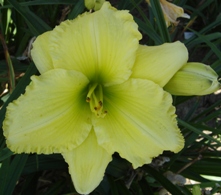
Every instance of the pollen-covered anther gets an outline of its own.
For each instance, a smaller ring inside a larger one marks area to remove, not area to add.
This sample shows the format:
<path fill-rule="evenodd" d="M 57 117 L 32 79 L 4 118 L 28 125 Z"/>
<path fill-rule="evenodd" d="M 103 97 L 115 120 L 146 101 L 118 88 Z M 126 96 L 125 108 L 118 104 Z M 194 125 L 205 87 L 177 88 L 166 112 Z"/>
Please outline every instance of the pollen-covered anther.
<path fill-rule="evenodd" d="M 95 108 L 93 109 L 97 111 L 103 108 L 103 104 L 102 101 L 99 101 L 97 106 L 93 107 Z"/>
<path fill-rule="evenodd" d="M 90 100 L 90 97 L 87 97 L 86 100 L 86 102 L 90 102 L 91 98 Z"/>

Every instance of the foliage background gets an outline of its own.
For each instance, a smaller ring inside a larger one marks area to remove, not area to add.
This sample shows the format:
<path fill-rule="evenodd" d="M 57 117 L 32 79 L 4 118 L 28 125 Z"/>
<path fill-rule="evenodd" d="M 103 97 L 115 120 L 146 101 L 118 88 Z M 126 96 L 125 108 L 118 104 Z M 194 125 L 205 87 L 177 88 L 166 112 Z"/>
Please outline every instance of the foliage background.
<path fill-rule="evenodd" d="M 120 158 L 118 154 L 113 155 L 113 160 L 107 168 L 104 179 L 91 195 L 128 195 L 132 194 L 137 195 L 161 194 L 164 189 L 170 193 L 176 195 L 221 194 L 221 163 L 220 154 L 221 144 L 220 140 L 221 124 L 220 112 L 221 102 L 219 93 L 201 97 L 174 97 L 174 104 L 177 108 L 178 123 L 186 141 L 184 149 L 178 154 L 164 152 L 162 156 L 156 159 L 149 165 L 145 165 L 134 171 L 129 162 Z M 8 104 L 19 96 L 30 82 L 30 76 L 38 73 L 30 57 L 31 42 L 33 37 L 52 29 L 62 21 L 68 19 L 74 19 L 80 14 L 86 11 L 83 0 L 1 0 L 0 15 L 0 37 L 1 41 L 0 50 L 0 96 L 1 100 L 0 123 L 4 120 L 5 111 Z M 158 0 L 151 0 L 152 5 L 151 9 L 144 0 L 111 0 L 110 2 L 117 8 L 130 10 L 143 35 L 142 44 L 157 45 L 167 42 L 172 42 L 179 40 L 185 44 L 189 51 L 191 61 L 198 61 L 210 65 L 220 76 L 221 72 L 221 0 L 172 0 L 174 4 L 181 6 L 191 16 L 191 20 L 179 18 L 180 22 L 177 26 L 166 27 Z M 24 154 L 14 155 L 5 145 L 5 140 L 1 128 L 0 133 L 0 195 L 18 194 L 23 195 L 37 194 L 45 195 L 68 194 L 77 194 L 71 181 L 67 165 L 59 154 L 48 155 Z M 195 34 L 189 39 L 184 39 L 184 32 L 192 32 Z M 175 177 L 168 177 L 168 171 L 173 172 Z M 186 178 L 185 186 L 183 179 Z"/>

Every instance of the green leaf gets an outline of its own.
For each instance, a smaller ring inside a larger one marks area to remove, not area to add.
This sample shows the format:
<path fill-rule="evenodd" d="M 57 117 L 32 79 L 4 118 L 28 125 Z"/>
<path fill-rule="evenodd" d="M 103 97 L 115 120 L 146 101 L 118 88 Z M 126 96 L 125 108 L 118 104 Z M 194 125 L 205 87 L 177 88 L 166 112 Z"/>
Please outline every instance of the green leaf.
<path fill-rule="evenodd" d="M 66 169 L 67 167 L 67 165 L 61 155 L 52 154 L 54 155 L 31 155 L 28 160 L 26 164 L 24 171 L 23 169 L 23 174 L 31 174 L 39 171 L 48 170 Z"/>
<path fill-rule="evenodd" d="M 39 185 L 38 183 L 41 172 L 36 172 L 38 173 L 31 174 L 27 176 L 26 177 L 22 186 L 21 193 L 21 195 L 29 195 L 36 194 L 36 190 L 38 185 Z"/>
<path fill-rule="evenodd" d="M 162 186 L 172 194 L 177 195 L 191 195 L 190 191 L 188 194 L 185 190 L 185 192 L 180 189 L 169 181 L 165 176 L 157 171 L 153 168 L 147 165 L 144 165 L 142 168 L 154 177 L 157 181 L 161 183 Z"/>
<path fill-rule="evenodd" d="M 117 185 L 116 187 L 116 182 L 114 180 L 111 176 L 107 176 L 111 189 L 111 195 L 119 195 Z"/>
<path fill-rule="evenodd" d="M 13 151 L 12 153 L 8 148 L 5 148 L 1 150 L 0 153 L 0 161 L 2 161 L 8 158 L 13 155 Z"/>
<path fill-rule="evenodd" d="M 27 23 L 33 35 L 38 36 L 40 34 L 45 33 L 43 32 L 47 31 L 51 30 L 51 27 L 50 27 L 41 19 L 32 12 L 30 11 L 28 7 L 23 7 L 15 0 L 8 0 L 8 1 L 13 7 L 15 9 L 23 16 Z"/>
<path fill-rule="evenodd" d="M 138 182 L 144 195 L 148 195 L 146 194 L 150 195 L 154 195 L 153 191 L 146 180 L 144 179 L 143 179 Z"/>
<path fill-rule="evenodd" d="M 193 187 L 192 194 L 195 195 L 201 195 L 201 193 L 200 186 L 198 185 L 194 185 Z"/>
<path fill-rule="evenodd" d="M 70 13 L 69 12 L 68 19 L 74 19 L 75 18 L 84 11 L 85 7 L 84 2 L 84 0 L 79 0 Z"/>
<path fill-rule="evenodd" d="M 160 34 L 164 42 L 171 42 L 171 39 L 169 34 L 168 29 L 166 25 L 163 13 L 161 7 L 159 0 L 150 0 L 151 7 L 154 15 L 156 18 L 156 23 L 160 32 Z"/>
<path fill-rule="evenodd" d="M 145 23 L 138 18 L 136 17 L 134 17 L 135 22 L 138 24 L 139 28 L 141 31 L 142 32 L 149 36 L 150 38 L 154 40 L 155 44 L 155 45 L 159 45 L 164 43 L 162 39 L 157 33 L 154 29 L 147 26 L 146 23 Z"/>
<path fill-rule="evenodd" d="M 79 1 L 77 0 L 46 0 L 48 1 L 44 0 L 35 0 L 33 1 L 23 2 L 22 1 L 21 6 L 25 6 L 40 5 L 48 5 L 53 4 L 51 5 L 60 4 L 73 4 Z"/>
<path fill-rule="evenodd" d="M 214 142 L 218 144 L 217 145 L 221 146 L 221 142 L 214 138 L 204 133 L 200 130 L 196 128 L 192 125 L 188 124 L 188 123 L 181 120 L 182 119 L 176 119 L 178 120 L 178 124 L 190 130 L 199 135 L 201 135 L 209 140 Z"/>
<path fill-rule="evenodd" d="M 10 158 L 9 158 L 2 162 L 2 165 L 0 169 L 0 194 L 5 195 L 10 195 L 12 194 L 15 187 L 22 171 L 28 158 L 28 155 L 22 154 L 18 155 L 16 155 L 10 162 Z"/>

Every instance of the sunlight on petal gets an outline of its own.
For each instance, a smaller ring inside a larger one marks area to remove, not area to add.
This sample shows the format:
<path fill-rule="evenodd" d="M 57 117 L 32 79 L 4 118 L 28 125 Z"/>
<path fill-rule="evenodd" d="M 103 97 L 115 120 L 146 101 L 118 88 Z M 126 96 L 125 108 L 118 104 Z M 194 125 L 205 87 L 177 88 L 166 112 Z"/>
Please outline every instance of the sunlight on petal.
<path fill-rule="evenodd" d="M 51 36 L 51 32 L 53 31 L 49 31 L 37 37 L 34 43 L 33 44 L 33 48 L 31 51 L 31 56 L 37 68 L 41 74 L 45 72 L 54 68 L 53 65 L 53 63 L 51 57 L 49 53 L 49 37 Z"/>
<path fill-rule="evenodd" d="M 133 72 L 131 76 L 133 78 L 141 78 L 151 80 L 163 87 L 181 67 L 187 62 L 188 58 L 188 53 L 186 48 L 183 43 L 176 41 L 178 42 L 172 43 L 166 43 L 162 45 L 158 46 L 146 46 L 140 45 L 137 52 L 137 57 L 135 63 L 135 64 L 132 70 Z"/>
<path fill-rule="evenodd" d="M 93 123 L 96 135 L 97 135 L 99 144 L 103 146 L 107 151 L 112 152 L 118 151 L 122 158 L 125 158 L 131 162 L 135 168 L 146 163 L 150 163 L 152 159 L 160 154 L 165 150 L 170 150 L 176 152 L 180 151 L 184 145 L 184 141 L 179 129 L 178 129 L 176 120 L 175 109 L 172 105 L 172 99 L 169 93 L 165 92 L 156 84 L 150 81 L 139 79 L 130 79 L 122 84 L 115 86 L 108 87 L 104 89 L 104 109 L 107 110 L 107 115 L 102 119 L 93 117 Z"/>
<path fill-rule="evenodd" d="M 92 127 L 90 118 L 91 116 L 91 112 L 85 100 L 86 94 L 85 88 L 88 83 L 88 79 L 80 73 L 75 71 L 68 71 L 59 69 L 55 69 L 45 73 L 40 76 L 32 76 L 32 83 L 27 88 L 25 94 L 20 97 L 8 106 L 5 120 L 3 125 L 4 133 L 6 137 L 8 147 L 14 152 L 19 153 L 23 152 L 30 153 L 44 153 L 46 154 L 60 152 L 67 149 L 72 149 L 82 143 L 87 136 Z"/>
<path fill-rule="evenodd" d="M 112 159 L 111 154 L 107 153 L 104 149 L 97 144 L 97 139 L 95 135 L 94 130 L 92 130 L 88 136 L 88 138 L 78 147 L 70 151 L 63 153 L 62 154 L 66 162 L 68 163 L 69 167 L 69 173 L 70 173 L 76 189 L 79 193 L 84 194 L 88 194 L 96 188 L 102 180 L 104 175 L 105 170 L 108 164 Z"/>
<path fill-rule="evenodd" d="M 71 21 L 65 21 L 55 28 L 50 38 L 51 47 L 50 53 L 52 57 L 53 63 L 56 68 L 73 69 L 81 72 L 92 82 L 97 83 L 95 82 L 101 83 L 104 85 L 110 85 L 120 83 L 126 80 L 131 74 L 131 69 L 134 63 L 138 46 L 138 40 L 142 38 L 137 28 L 137 25 L 134 21 L 132 16 L 126 11 L 117 11 L 106 2 L 98 12 L 83 14 L 76 19 Z"/>

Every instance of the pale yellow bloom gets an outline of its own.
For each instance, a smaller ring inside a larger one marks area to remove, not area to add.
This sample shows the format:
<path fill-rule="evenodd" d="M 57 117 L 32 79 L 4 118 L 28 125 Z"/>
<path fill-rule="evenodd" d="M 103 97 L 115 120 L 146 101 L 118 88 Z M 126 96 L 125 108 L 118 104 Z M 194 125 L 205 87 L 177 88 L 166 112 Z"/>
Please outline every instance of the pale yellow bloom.
<path fill-rule="evenodd" d="M 31 77 L 32 82 L 26 89 L 26 93 L 8 105 L 3 127 L 7 145 L 14 153 L 31 153 L 44 154 L 61 153 L 68 165 L 75 188 L 79 193 L 88 194 L 98 186 L 102 179 L 106 168 L 111 159 L 114 152 L 118 152 L 121 157 L 130 161 L 135 168 L 151 162 L 152 158 L 157 156 L 165 150 L 178 152 L 183 148 L 184 140 L 177 125 L 175 109 L 172 105 L 172 96 L 163 89 L 187 62 L 188 56 L 187 50 L 183 44 L 179 42 L 164 44 L 160 46 L 147 46 L 139 45 L 139 41 L 142 37 L 132 16 L 126 11 L 118 11 L 106 2 L 99 11 L 92 13 L 85 13 L 74 20 L 68 20 L 62 23 L 54 29 L 39 36 L 33 44 L 32 57 L 41 75 Z M 202 88 L 201 94 L 212 92 L 218 87 L 217 76 L 215 73 L 212 77 L 217 87 Z M 201 82 L 194 84 L 194 88 L 200 87 Z M 193 95 L 192 85 L 188 85 Z"/>
<path fill-rule="evenodd" d="M 186 18 L 190 19 L 189 18 L 191 17 L 187 14 L 185 14 L 183 8 L 180 7 L 165 0 L 160 0 L 161 7 L 164 15 L 165 21 L 167 26 L 170 26 L 172 24 L 176 25 L 180 22 L 177 21 L 177 18 L 181 17 Z M 146 1 L 150 6 L 150 0 L 146 0 Z"/>

